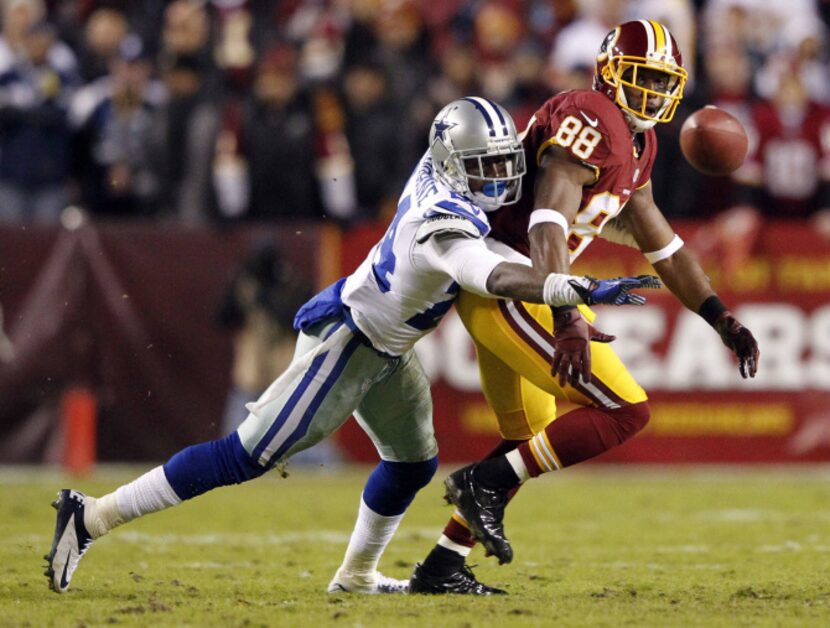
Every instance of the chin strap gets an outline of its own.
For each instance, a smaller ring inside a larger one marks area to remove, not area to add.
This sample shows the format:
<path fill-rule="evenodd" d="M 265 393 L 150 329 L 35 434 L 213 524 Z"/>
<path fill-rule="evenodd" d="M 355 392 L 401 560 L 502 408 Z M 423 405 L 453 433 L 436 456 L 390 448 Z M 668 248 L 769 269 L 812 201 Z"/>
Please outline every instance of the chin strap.
<path fill-rule="evenodd" d="M 473 202 L 484 211 L 488 213 L 498 210 L 502 205 L 502 201 L 497 198 L 489 197 L 483 194 L 477 192 L 471 194 Z"/>
<path fill-rule="evenodd" d="M 640 133 L 648 130 L 654 127 L 658 121 L 654 120 L 643 120 L 641 119 L 631 112 L 627 110 L 622 110 L 628 124 L 630 130 L 634 133 Z"/>

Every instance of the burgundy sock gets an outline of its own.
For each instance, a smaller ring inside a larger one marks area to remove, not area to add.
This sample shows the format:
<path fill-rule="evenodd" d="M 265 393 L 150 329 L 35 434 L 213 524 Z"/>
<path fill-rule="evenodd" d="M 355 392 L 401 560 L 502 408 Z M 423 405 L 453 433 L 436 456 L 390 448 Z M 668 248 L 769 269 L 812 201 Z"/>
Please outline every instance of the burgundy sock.
<path fill-rule="evenodd" d="M 544 435 L 538 435 L 520 446 L 519 450 L 531 476 L 534 477 L 551 469 L 545 465 L 566 467 L 597 456 L 624 442 L 643 428 L 648 421 L 650 414 L 647 401 L 612 409 L 589 407 L 578 408 L 560 417 L 545 428 Z M 544 437 L 554 459 L 545 458 L 545 453 L 533 444 Z"/>

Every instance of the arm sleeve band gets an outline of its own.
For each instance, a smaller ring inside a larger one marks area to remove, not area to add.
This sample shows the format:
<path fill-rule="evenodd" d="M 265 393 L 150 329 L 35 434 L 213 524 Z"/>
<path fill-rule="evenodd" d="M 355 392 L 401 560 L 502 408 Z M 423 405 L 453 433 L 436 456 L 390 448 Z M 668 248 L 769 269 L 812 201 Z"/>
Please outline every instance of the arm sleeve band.
<path fill-rule="evenodd" d="M 684 241 L 679 236 L 675 234 L 672 240 L 664 247 L 656 251 L 643 253 L 645 257 L 652 265 L 668 258 L 678 251 L 684 244 Z"/>
<path fill-rule="evenodd" d="M 546 304 L 553 307 L 570 306 L 574 306 L 585 302 L 572 286 L 570 282 L 574 281 L 585 288 L 590 290 L 591 286 L 591 282 L 587 278 L 564 274 L 552 273 L 546 277 L 543 289 L 543 299 Z"/>
<path fill-rule="evenodd" d="M 560 226 L 563 230 L 566 236 L 569 234 L 569 225 L 565 216 L 561 213 L 552 209 L 538 209 L 531 212 L 529 222 L 528 231 L 537 224 L 548 222 L 554 223 Z"/>
<path fill-rule="evenodd" d="M 473 239 L 462 236 L 448 235 L 430 238 L 423 246 L 424 261 L 432 268 L 444 272 L 453 278 L 463 289 L 481 296 L 495 297 L 486 288 L 487 279 L 497 265 L 507 260 L 487 249 L 483 239 Z"/>

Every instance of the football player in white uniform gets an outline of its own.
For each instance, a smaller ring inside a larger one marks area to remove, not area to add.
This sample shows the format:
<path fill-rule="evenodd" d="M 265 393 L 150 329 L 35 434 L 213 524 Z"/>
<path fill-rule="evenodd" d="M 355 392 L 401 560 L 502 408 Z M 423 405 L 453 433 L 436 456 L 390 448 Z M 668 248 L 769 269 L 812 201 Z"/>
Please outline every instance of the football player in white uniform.
<path fill-rule="evenodd" d="M 385 235 L 355 272 L 322 291 L 299 310 L 294 325 L 300 330 L 295 357 L 288 369 L 249 408 L 248 418 L 229 437 L 185 448 L 165 463 L 98 499 L 70 489 L 61 490 L 55 503 L 57 521 L 46 572 L 52 590 L 66 592 L 80 559 L 94 540 L 129 520 L 173 506 L 220 486 L 240 483 L 254 478 L 331 434 L 353 414 L 377 447 L 381 460 L 363 491 L 358 522 L 343 563 L 329 589 L 369 593 L 405 591 L 408 582 L 386 578 L 376 570 L 379 559 L 416 492 L 430 481 L 437 466 L 437 446 L 433 431 L 430 385 L 412 349 L 416 341 L 434 328 L 452 304 L 460 288 L 479 294 L 556 305 L 584 303 L 641 304 L 645 299 L 629 290 L 660 285 L 652 276 L 601 281 L 561 274 L 541 275 L 528 264 L 510 262 L 487 248 L 484 238 L 490 230 L 486 212 L 519 200 L 525 167 L 524 152 L 509 114 L 500 106 L 481 98 L 462 98 L 442 109 L 430 131 L 430 147 L 417 166 L 400 199 L 397 212 Z"/>

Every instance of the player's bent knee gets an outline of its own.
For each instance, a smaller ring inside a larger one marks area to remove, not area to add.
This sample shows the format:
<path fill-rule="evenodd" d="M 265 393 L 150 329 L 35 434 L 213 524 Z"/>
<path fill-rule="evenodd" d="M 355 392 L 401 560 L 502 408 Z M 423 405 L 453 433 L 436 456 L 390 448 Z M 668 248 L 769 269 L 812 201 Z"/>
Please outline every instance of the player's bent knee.
<path fill-rule="evenodd" d="M 385 476 L 387 481 L 392 483 L 403 490 L 417 491 L 427 485 L 435 474 L 438 464 L 438 457 L 436 456 L 425 461 L 415 462 L 399 462 L 381 461 L 376 469 Z"/>
<path fill-rule="evenodd" d="M 402 462 L 400 463 L 384 461 L 384 464 L 393 466 L 397 469 L 396 473 L 399 477 L 402 483 L 412 489 L 418 490 L 428 484 L 437 470 L 438 464 L 438 457 L 434 456 L 428 460 L 417 462 Z"/>
<path fill-rule="evenodd" d="M 615 419 L 620 430 L 623 441 L 633 436 L 644 428 L 647 424 L 650 418 L 650 408 L 647 401 L 631 404 L 609 411 Z"/>
<path fill-rule="evenodd" d="M 377 513 L 384 516 L 392 516 L 402 514 L 412 501 L 419 490 L 428 484 L 436 472 L 439 459 L 435 456 L 427 460 L 418 462 L 401 462 L 381 461 L 371 474 L 364 489 L 363 499 L 367 506 Z"/>
<path fill-rule="evenodd" d="M 240 483 L 260 476 L 270 469 L 272 465 L 263 465 L 245 449 L 238 434 L 235 431 L 223 440 L 227 441 L 226 446 L 225 455 L 226 463 L 234 483 Z"/>

